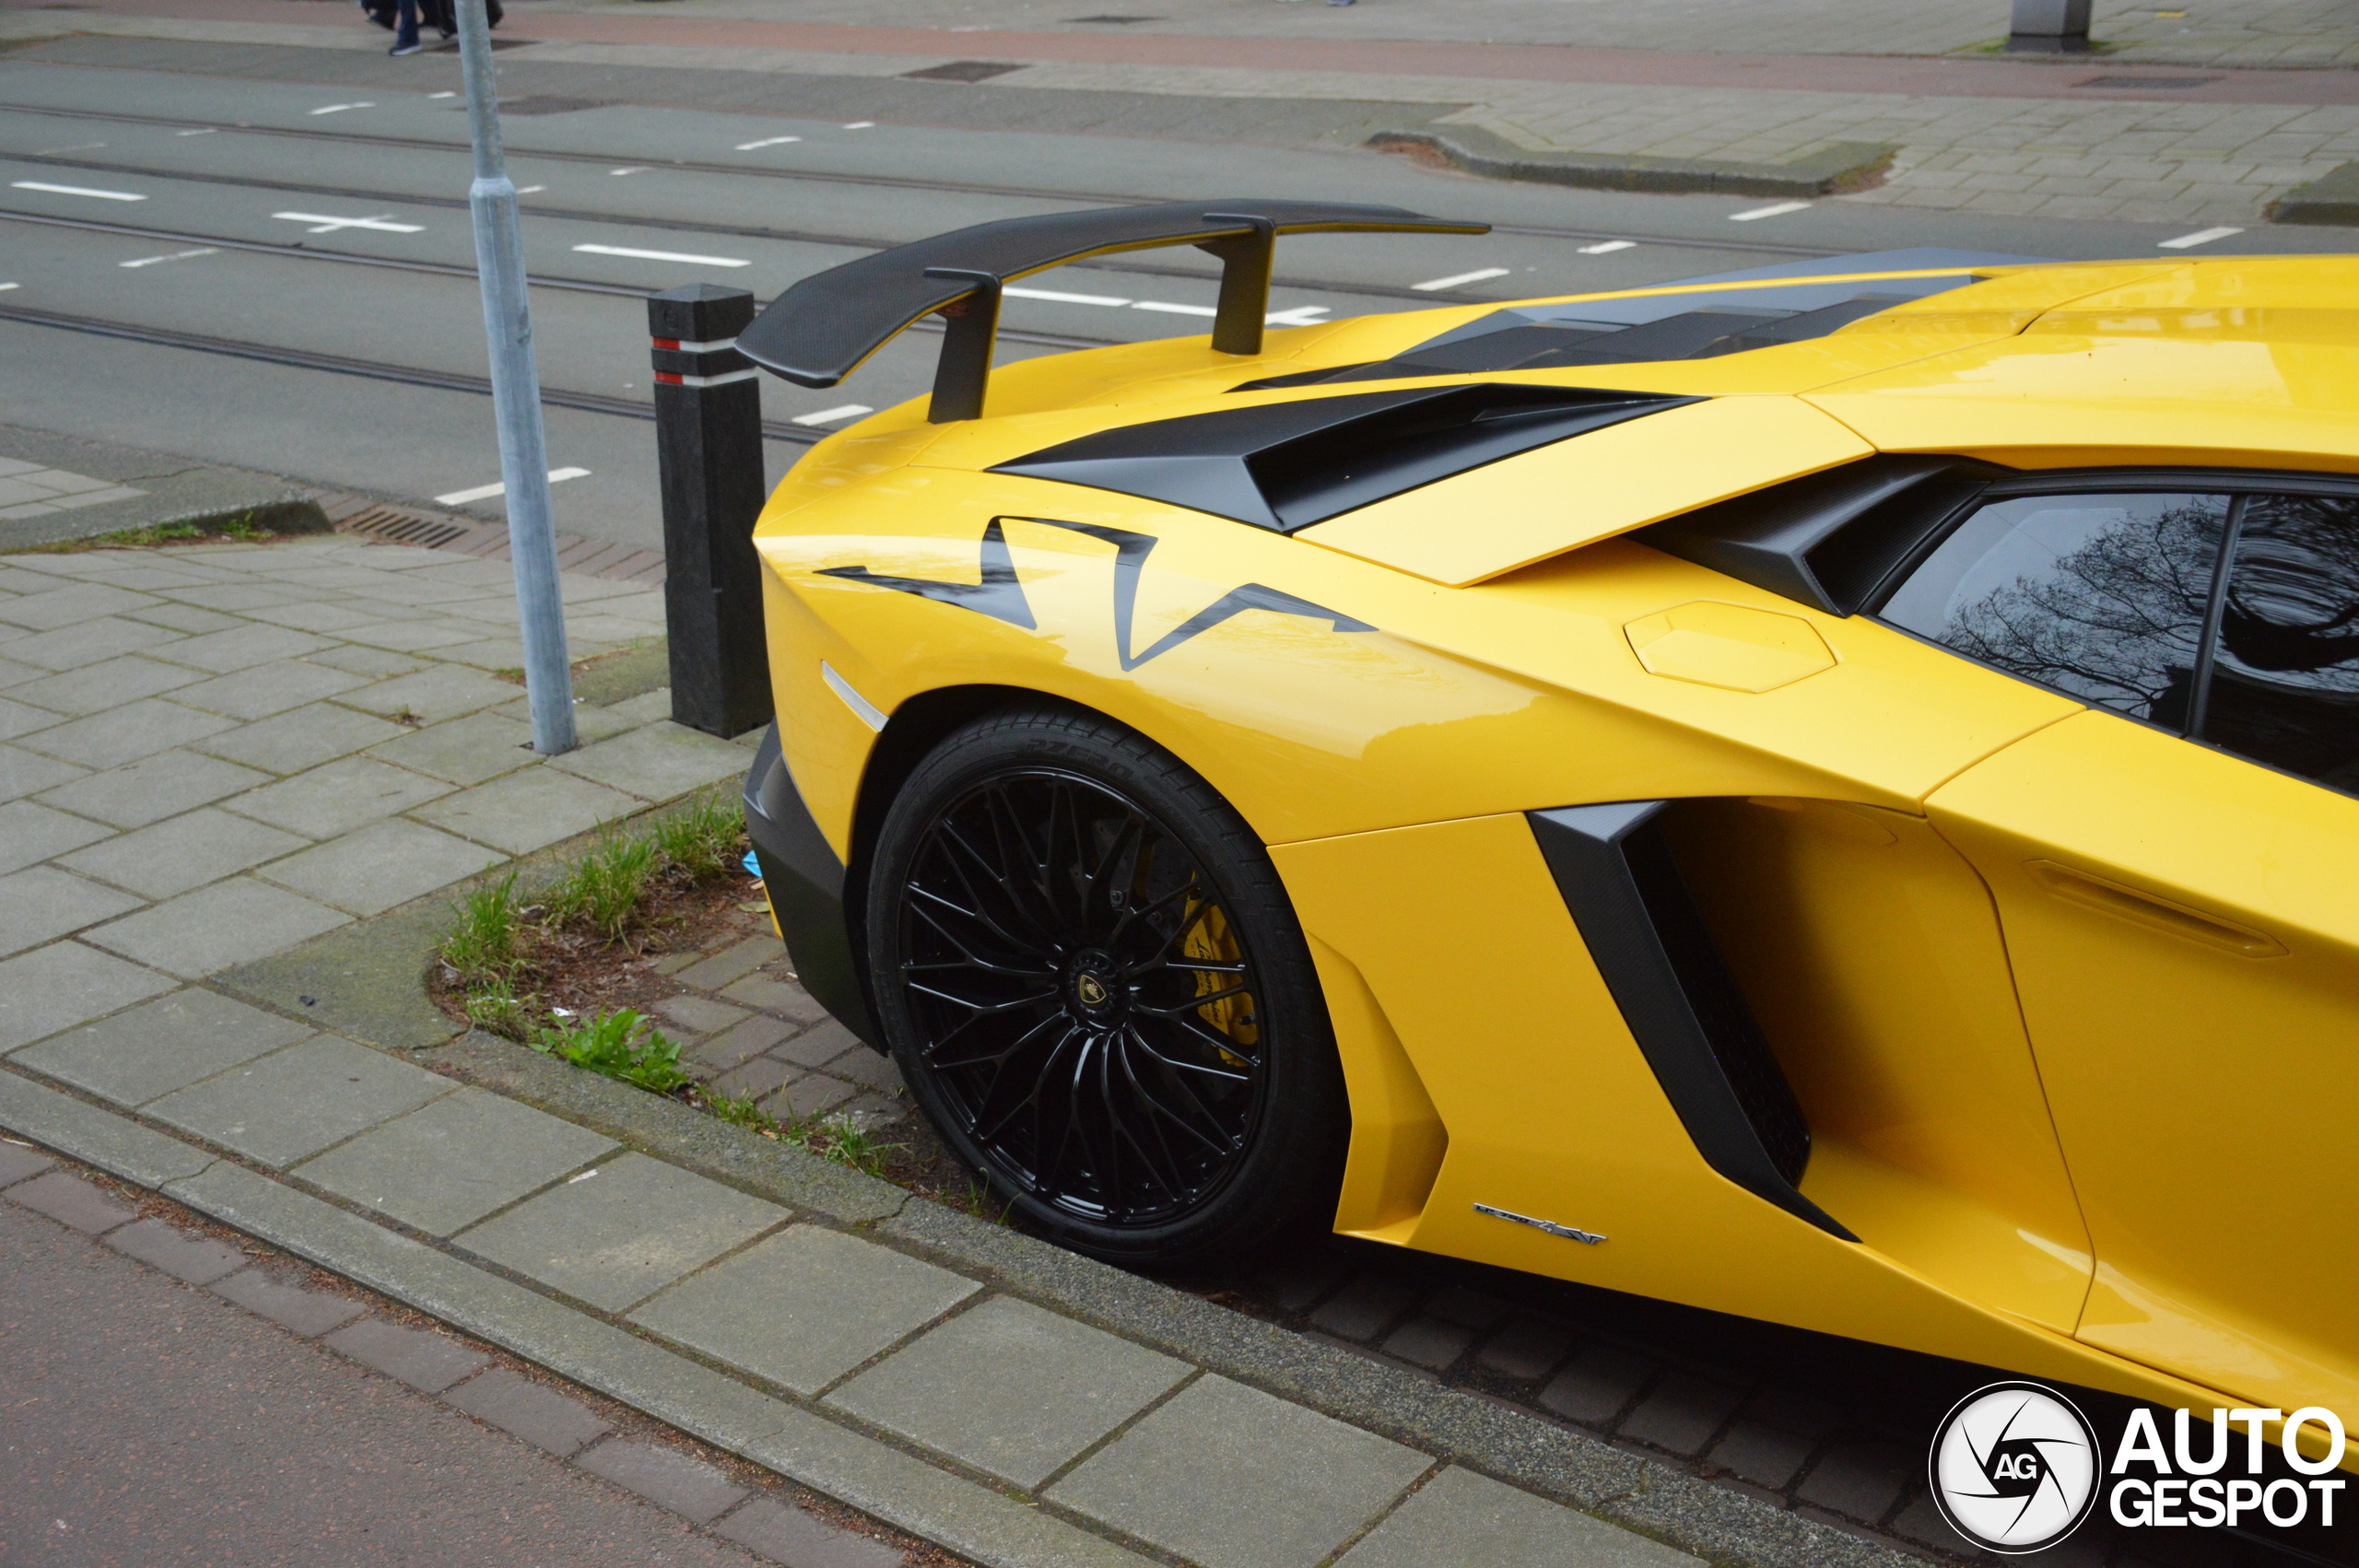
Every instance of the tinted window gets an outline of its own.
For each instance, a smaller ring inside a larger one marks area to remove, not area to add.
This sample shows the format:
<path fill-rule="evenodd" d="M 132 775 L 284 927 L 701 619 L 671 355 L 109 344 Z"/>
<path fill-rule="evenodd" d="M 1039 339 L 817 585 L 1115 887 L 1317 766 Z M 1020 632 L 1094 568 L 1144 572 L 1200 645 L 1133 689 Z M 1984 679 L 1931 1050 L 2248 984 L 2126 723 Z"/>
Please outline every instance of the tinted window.
<path fill-rule="evenodd" d="M 2339 789 L 2359 791 L 2359 500 L 2342 497 L 2254 496 L 2248 502 L 2238 532 L 2203 724 L 2204 737 L 2233 751 Z"/>
<path fill-rule="evenodd" d="M 2230 497 L 2180 493 L 2051 495 L 1995 501 L 1979 509 L 1941 544 L 1884 606 L 1882 618 L 1969 657 L 2104 708 L 2175 728 L 2184 728 Z"/>

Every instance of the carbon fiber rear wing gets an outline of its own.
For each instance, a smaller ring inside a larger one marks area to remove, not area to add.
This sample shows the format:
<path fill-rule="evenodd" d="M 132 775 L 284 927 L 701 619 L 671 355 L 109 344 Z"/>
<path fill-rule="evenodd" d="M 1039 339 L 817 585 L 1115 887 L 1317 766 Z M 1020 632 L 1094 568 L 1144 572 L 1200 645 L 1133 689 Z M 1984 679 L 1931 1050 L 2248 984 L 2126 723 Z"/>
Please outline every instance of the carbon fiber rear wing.
<path fill-rule="evenodd" d="M 948 323 L 928 415 L 933 423 L 980 417 L 1004 283 L 1089 256 L 1191 244 L 1220 259 L 1224 267 L 1213 333 L 1215 350 L 1247 357 L 1261 352 L 1276 239 L 1280 234 L 1353 232 L 1485 234 L 1488 224 L 1443 221 L 1393 207 L 1308 202 L 1229 199 L 1111 208 L 995 221 L 898 246 L 801 280 L 778 298 L 737 339 L 737 349 L 753 362 L 804 387 L 833 387 L 893 337 L 930 313 L 941 313 Z"/>

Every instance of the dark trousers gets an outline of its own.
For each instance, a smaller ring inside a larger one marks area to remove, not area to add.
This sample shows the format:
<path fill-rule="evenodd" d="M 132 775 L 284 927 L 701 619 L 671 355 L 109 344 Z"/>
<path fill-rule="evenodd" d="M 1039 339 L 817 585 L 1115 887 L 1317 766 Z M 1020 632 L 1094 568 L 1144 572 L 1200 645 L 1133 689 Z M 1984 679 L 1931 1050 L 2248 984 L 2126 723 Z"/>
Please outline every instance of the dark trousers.
<path fill-rule="evenodd" d="M 419 40 L 418 9 L 417 0 L 397 0 L 396 48 L 416 45 Z"/>

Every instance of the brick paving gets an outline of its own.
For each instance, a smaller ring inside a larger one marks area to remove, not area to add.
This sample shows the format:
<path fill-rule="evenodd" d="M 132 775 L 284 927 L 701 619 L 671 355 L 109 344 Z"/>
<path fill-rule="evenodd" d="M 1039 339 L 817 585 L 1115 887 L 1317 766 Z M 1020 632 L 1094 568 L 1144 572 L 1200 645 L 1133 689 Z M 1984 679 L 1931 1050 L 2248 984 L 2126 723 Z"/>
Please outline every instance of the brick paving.
<path fill-rule="evenodd" d="M 207 1236 L 177 1215 L 152 1215 L 106 1231 L 108 1246 L 310 1340 L 340 1324 L 321 1341 L 325 1347 L 636 1495 L 785 1568 L 902 1568 L 906 1555 L 888 1542 L 838 1527 L 773 1491 L 738 1484 L 715 1466 L 676 1446 L 617 1433 L 616 1423 L 585 1401 L 526 1377 L 454 1336 L 397 1323 L 379 1304 L 353 1293 L 315 1290 L 284 1280 L 285 1265 Z M 21 1145 L 0 1141 L 0 1198 L 86 1231 L 104 1217 L 133 1212 L 72 1167 L 49 1168 L 51 1162 Z M 335 1520 L 323 1514 L 319 1527 L 332 1530 Z"/>

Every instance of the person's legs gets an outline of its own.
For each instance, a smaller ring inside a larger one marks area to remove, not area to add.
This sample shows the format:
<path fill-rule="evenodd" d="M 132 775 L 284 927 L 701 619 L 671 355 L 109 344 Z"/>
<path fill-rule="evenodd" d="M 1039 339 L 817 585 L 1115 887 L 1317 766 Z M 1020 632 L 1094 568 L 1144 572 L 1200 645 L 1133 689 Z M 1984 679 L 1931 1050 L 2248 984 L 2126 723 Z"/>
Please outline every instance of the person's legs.
<path fill-rule="evenodd" d="M 414 53 L 420 51 L 417 0 L 398 0 L 396 40 L 390 53 L 396 55 Z"/>

